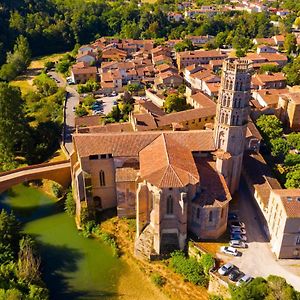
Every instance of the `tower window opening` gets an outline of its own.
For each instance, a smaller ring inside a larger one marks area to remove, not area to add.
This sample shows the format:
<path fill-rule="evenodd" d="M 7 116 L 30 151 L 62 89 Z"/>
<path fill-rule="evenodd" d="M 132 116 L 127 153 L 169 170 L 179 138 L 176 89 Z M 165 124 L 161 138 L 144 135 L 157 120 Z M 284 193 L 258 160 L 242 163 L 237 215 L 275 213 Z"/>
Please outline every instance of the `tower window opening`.
<path fill-rule="evenodd" d="M 173 213 L 173 198 L 170 194 L 167 199 L 167 213 L 168 215 L 172 215 Z"/>
<path fill-rule="evenodd" d="M 105 174 L 103 170 L 102 169 L 99 173 L 100 186 L 105 186 Z"/>

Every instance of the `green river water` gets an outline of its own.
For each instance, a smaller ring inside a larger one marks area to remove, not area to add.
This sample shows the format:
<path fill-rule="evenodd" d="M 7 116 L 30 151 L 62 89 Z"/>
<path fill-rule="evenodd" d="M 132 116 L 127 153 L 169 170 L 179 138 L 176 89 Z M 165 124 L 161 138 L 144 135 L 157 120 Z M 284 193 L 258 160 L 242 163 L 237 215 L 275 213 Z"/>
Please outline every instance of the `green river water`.
<path fill-rule="evenodd" d="M 79 235 L 74 223 L 74 220 L 65 214 L 62 210 L 61 204 L 55 202 L 55 199 L 50 197 L 38 190 L 30 187 L 26 187 L 22 185 L 18 185 L 5 194 L 0 195 L 0 206 L 8 210 L 12 209 L 19 218 L 24 224 L 24 232 L 28 233 L 36 237 L 39 245 L 42 258 L 44 279 L 51 294 L 51 298 L 56 300 L 65 299 L 116 299 L 118 290 L 118 282 L 121 273 L 128 272 L 128 266 L 121 260 L 113 257 L 111 249 L 98 241 L 85 238 Z"/>

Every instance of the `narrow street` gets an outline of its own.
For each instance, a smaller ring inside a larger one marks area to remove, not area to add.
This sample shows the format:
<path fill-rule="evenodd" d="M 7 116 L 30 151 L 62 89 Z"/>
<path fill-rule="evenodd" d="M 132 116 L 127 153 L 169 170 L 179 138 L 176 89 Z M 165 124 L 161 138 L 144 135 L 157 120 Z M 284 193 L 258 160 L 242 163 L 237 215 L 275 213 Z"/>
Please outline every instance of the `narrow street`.
<path fill-rule="evenodd" d="M 58 87 L 66 87 L 66 92 L 67 92 L 66 98 L 65 117 L 64 143 L 67 150 L 69 154 L 72 152 L 73 148 L 72 142 L 72 138 L 71 134 L 74 132 L 75 128 L 75 113 L 72 109 L 79 104 L 79 95 L 76 90 L 73 87 L 66 85 L 65 80 L 59 73 L 52 71 L 47 73 L 49 74 L 48 75 L 52 77 L 57 83 Z"/>

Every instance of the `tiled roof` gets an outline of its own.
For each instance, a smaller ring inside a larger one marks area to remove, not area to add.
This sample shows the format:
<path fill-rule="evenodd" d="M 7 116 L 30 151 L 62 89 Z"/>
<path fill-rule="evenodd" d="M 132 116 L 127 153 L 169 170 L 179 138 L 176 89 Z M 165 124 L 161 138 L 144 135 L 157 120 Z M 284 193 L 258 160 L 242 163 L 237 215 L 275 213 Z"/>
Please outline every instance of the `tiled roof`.
<path fill-rule="evenodd" d="M 77 149 L 79 156 L 84 157 L 95 154 L 107 154 L 111 153 L 115 156 L 138 156 L 139 151 L 140 151 L 152 142 L 163 133 L 167 136 L 173 137 L 179 144 L 184 145 L 191 151 L 211 151 L 215 150 L 213 135 L 213 132 L 209 130 L 195 130 L 191 131 L 182 132 L 164 131 L 134 132 L 112 133 L 79 134 L 73 134 L 73 140 Z"/>
<path fill-rule="evenodd" d="M 203 57 L 217 57 L 224 58 L 228 56 L 226 55 L 221 53 L 220 51 L 216 50 L 209 50 L 205 51 L 201 50 L 194 50 L 196 51 L 191 51 L 179 52 L 178 54 L 181 58 L 194 57 L 200 58 Z"/>
<path fill-rule="evenodd" d="M 96 74 L 97 72 L 97 68 L 92 66 L 92 67 L 76 68 L 73 67 L 72 70 L 73 74 Z"/>
<path fill-rule="evenodd" d="M 138 171 L 135 169 L 128 167 L 125 167 L 121 168 L 116 168 L 116 174 L 115 172 L 116 178 L 116 182 L 130 182 L 135 181 L 138 176 Z"/>
<path fill-rule="evenodd" d="M 295 103 L 296 104 L 300 104 L 300 92 L 295 92 L 291 93 L 288 93 L 281 96 L 288 98 L 290 101 Z"/>
<path fill-rule="evenodd" d="M 255 92 L 260 95 L 260 96 L 267 105 L 274 105 L 278 103 L 279 97 L 279 96 L 288 92 L 288 89 L 262 89 Z M 256 98 L 255 96 L 254 98 Z"/>
<path fill-rule="evenodd" d="M 197 158 L 196 163 L 200 176 L 200 181 L 201 191 L 199 195 L 194 199 L 194 202 L 200 204 L 202 207 L 207 206 L 212 206 L 221 207 L 227 204 L 231 200 L 231 196 L 229 191 L 225 180 L 223 176 L 216 171 L 215 161 L 203 158 Z"/>
<path fill-rule="evenodd" d="M 279 196 L 280 197 L 285 210 L 288 217 L 293 218 L 300 218 L 300 189 L 274 189 L 273 192 L 274 194 Z"/>
<path fill-rule="evenodd" d="M 157 123 L 159 127 L 169 125 L 173 123 L 178 123 L 196 119 L 205 117 L 214 116 L 216 112 L 216 107 L 214 106 L 210 106 L 210 107 L 191 109 L 174 113 L 171 113 L 161 117 L 157 118 Z"/>
<path fill-rule="evenodd" d="M 270 74 L 258 74 L 253 77 L 253 81 L 255 84 L 257 80 L 258 82 L 256 83 L 260 84 L 267 83 L 267 82 L 282 81 L 286 81 L 286 78 L 283 73 L 272 73 Z"/>
<path fill-rule="evenodd" d="M 202 108 L 205 107 L 212 107 L 216 108 L 216 103 L 204 94 L 201 92 L 199 92 L 191 96 L 192 99 L 199 104 Z"/>
<path fill-rule="evenodd" d="M 199 182 L 199 174 L 192 155 L 191 150 L 180 144 L 170 136 L 162 134 L 150 144 L 142 150 L 140 152 L 140 173 L 142 178 L 160 188 L 173 187 L 183 187 L 189 184 L 195 184 Z"/>

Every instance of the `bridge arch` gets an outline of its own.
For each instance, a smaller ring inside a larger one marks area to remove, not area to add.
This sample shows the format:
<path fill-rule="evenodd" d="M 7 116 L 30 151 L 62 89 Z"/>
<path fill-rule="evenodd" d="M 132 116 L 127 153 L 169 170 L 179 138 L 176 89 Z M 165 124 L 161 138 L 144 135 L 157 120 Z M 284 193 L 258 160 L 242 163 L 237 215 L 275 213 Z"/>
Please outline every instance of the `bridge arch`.
<path fill-rule="evenodd" d="M 33 180 L 42 179 L 46 179 L 54 181 L 60 184 L 61 186 L 66 187 L 70 184 L 71 180 L 71 168 L 69 160 L 63 161 L 33 165 L 28 166 L 21 168 L 16 169 L 9 171 L 0 173 L 0 194 L 15 185 L 29 181 Z"/>

